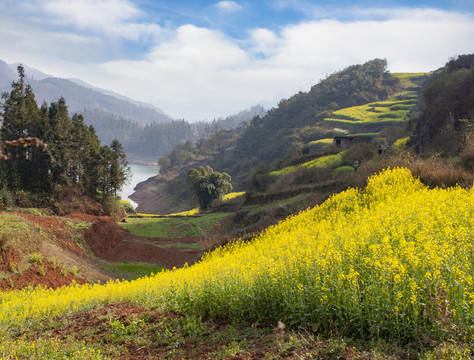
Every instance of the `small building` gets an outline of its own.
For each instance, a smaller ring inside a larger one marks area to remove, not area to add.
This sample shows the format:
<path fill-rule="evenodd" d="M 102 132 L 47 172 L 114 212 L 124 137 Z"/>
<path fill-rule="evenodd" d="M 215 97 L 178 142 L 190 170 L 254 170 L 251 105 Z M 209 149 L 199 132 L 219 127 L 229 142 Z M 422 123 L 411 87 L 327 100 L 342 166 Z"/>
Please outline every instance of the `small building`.
<path fill-rule="evenodd" d="M 367 135 L 363 136 L 359 136 L 355 135 L 357 136 L 335 136 L 333 139 L 333 145 L 340 148 L 348 148 L 353 145 L 359 143 L 369 143 L 373 140 L 375 136 L 371 136 Z"/>

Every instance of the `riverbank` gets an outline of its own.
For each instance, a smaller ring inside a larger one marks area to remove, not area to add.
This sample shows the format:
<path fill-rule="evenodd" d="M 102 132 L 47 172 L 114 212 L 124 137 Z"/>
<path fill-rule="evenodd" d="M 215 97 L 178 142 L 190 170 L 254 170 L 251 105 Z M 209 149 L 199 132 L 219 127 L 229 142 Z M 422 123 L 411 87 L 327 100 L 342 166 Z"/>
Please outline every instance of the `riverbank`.
<path fill-rule="evenodd" d="M 130 201 L 132 206 L 135 208 L 138 206 L 138 203 L 133 201 L 130 197 L 134 192 L 134 190 L 139 183 L 143 182 L 152 177 L 158 175 L 159 171 L 159 166 L 135 164 L 133 163 L 129 165 L 130 169 L 131 176 L 128 183 L 124 185 L 122 189 L 119 194 L 123 200 Z"/>

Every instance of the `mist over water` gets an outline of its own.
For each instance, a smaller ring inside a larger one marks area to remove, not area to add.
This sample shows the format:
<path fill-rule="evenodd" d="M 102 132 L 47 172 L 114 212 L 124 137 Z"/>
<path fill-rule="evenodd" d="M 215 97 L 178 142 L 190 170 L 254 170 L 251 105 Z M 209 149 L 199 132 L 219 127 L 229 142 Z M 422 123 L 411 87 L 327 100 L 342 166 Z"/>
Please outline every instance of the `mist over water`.
<path fill-rule="evenodd" d="M 139 205 L 128 198 L 134 191 L 135 186 L 139 183 L 146 180 L 151 177 L 157 175 L 159 171 L 159 167 L 155 165 L 156 166 L 137 165 L 133 164 L 129 164 L 130 169 L 131 173 L 131 177 L 129 183 L 125 185 L 119 195 L 123 200 L 129 201 L 134 208 L 135 208 Z"/>

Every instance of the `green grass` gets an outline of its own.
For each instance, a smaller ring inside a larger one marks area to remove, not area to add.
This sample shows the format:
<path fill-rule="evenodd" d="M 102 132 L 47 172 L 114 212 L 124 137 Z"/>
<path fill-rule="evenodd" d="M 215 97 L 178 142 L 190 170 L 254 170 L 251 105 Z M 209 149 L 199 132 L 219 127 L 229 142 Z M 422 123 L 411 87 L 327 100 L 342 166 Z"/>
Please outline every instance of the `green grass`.
<path fill-rule="evenodd" d="M 212 225 L 219 222 L 230 214 L 224 213 L 214 213 L 191 217 L 177 217 L 155 218 L 137 218 L 131 217 L 127 218 L 127 223 L 119 223 L 122 227 L 128 230 L 133 234 L 138 236 L 149 237 L 175 238 L 194 237 L 200 237 L 212 232 L 215 231 Z"/>
<path fill-rule="evenodd" d="M 315 194 L 313 193 L 305 193 L 307 194 L 302 194 L 286 199 L 275 201 L 270 202 L 272 203 L 261 204 L 247 205 L 242 207 L 241 209 L 249 212 L 249 215 L 266 212 L 268 212 L 272 209 L 280 207 L 289 207 L 297 209 L 305 208 L 306 200 Z"/>
<path fill-rule="evenodd" d="M 176 242 L 172 244 L 156 244 L 154 245 L 160 248 L 174 248 L 178 247 L 180 248 L 184 248 L 184 251 L 191 251 L 198 250 L 202 250 L 201 246 L 200 245 L 196 243 L 192 244 L 188 244 Z"/>
<path fill-rule="evenodd" d="M 18 215 L 4 213 L 0 213 L 0 250 L 6 250 L 11 247 L 16 249 L 25 255 L 38 250 L 39 244 L 46 240 L 49 237 L 42 227 L 38 226 L 26 219 Z"/>
<path fill-rule="evenodd" d="M 270 177 L 274 178 L 278 178 L 281 176 L 291 172 L 297 169 L 302 167 L 308 169 L 319 167 L 319 168 L 326 167 L 334 167 L 341 163 L 343 157 L 347 151 L 345 150 L 337 154 L 331 155 L 322 156 L 302 164 L 290 166 L 279 170 L 273 171 L 269 173 Z"/>
<path fill-rule="evenodd" d="M 427 76 L 428 76 L 432 73 L 431 72 L 427 73 L 419 72 L 421 73 L 392 73 L 392 75 L 400 79 L 402 84 L 405 88 L 412 87 L 421 86 L 425 80 Z"/>
<path fill-rule="evenodd" d="M 116 276 L 128 280 L 133 280 L 145 276 L 152 274 L 156 274 L 164 270 L 165 268 L 158 264 L 153 263 L 131 262 L 123 261 L 125 262 L 105 262 L 101 263 L 101 267 L 118 275 Z"/>
<path fill-rule="evenodd" d="M 365 133 L 360 133 L 352 134 L 348 134 L 347 137 L 376 137 L 380 134 L 377 132 L 369 132 Z"/>
<path fill-rule="evenodd" d="M 334 174 L 343 174 L 352 173 L 356 170 L 353 169 L 355 168 L 351 166 L 342 166 L 335 168 L 333 171 Z"/>

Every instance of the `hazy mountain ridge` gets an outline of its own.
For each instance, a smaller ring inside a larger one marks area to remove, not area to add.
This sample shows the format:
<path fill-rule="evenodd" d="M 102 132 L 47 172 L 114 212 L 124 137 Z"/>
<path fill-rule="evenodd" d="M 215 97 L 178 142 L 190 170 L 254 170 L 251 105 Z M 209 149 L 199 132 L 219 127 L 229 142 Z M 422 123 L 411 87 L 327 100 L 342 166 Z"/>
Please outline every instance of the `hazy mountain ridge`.
<path fill-rule="evenodd" d="M 68 107 L 70 112 L 83 113 L 85 109 L 100 109 L 122 118 L 126 118 L 143 126 L 150 123 L 161 123 L 173 121 L 174 120 L 152 105 L 139 102 L 114 93 L 111 91 L 96 88 L 77 79 L 72 80 L 53 77 L 29 66 L 24 65 L 26 72 L 27 80 L 31 85 L 36 96 L 36 99 L 40 106 L 44 101 L 50 103 L 56 101 L 62 96 L 67 100 Z M 16 68 L 17 64 L 8 64 L 0 59 L 0 91 L 10 91 L 11 83 L 17 79 Z"/>
<path fill-rule="evenodd" d="M 23 65 L 27 82 L 31 84 L 37 103 L 41 106 L 44 101 L 48 103 L 57 102 L 60 97 L 64 97 L 70 114 L 78 113 L 83 115 L 85 124 L 93 126 L 100 140 L 104 143 L 110 144 L 112 140 L 117 139 L 122 143 L 126 152 L 132 160 L 137 158 L 146 157 L 146 163 L 157 161 L 159 157 L 170 152 L 175 145 L 189 140 L 195 141 L 218 130 L 227 130 L 241 126 L 245 122 L 249 122 L 254 116 L 265 114 L 265 110 L 260 104 L 224 118 L 215 119 L 209 122 L 204 121 L 192 123 L 182 120 L 175 120 L 153 105 L 134 100 L 109 90 L 97 88 L 79 79 L 65 79 L 53 77 L 27 65 Z M 10 65 L 0 59 L 0 92 L 10 92 L 12 83 L 18 79 L 17 69 L 18 63 Z"/>

